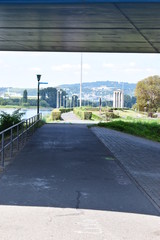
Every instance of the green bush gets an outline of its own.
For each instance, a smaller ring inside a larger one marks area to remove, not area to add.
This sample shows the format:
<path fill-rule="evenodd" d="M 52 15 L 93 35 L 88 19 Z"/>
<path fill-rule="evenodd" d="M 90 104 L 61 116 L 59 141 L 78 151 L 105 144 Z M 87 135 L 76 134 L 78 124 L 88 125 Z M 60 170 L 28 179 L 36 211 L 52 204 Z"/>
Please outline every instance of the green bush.
<path fill-rule="evenodd" d="M 57 110 L 59 109 L 54 109 L 51 113 L 51 119 L 54 120 L 60 120 L 61 118 L 61 111 Z"/>
<path fill-rule="evenodd" d="M 99 109 L 99 107 L 82 107 L 81 109 L 85 111 L 93 111 L 91 112 L 95 111 L 98 111 Z"/>
<path fill-rule="evenodd" d="M 92 112 L 86 111 L 84 111 L 82 115 L 84 117 L 81 119 L 86 120 L 90 120 L 92 117 Z"/>
<path fill-rule="evenodd" d="M 74 108 L 61 108 L 59 109 L 61 113 L 66 113 L 74 110 L 72 109 Z"/>
<path fill-rule="evenodd" d="M 100 116 L 99 116 L 96 114 L 92 112 L 92 119 L 94 120 L 98 120 L 96 121 L 100 120 L 100 121 L 104 119 Z"/>
<path fill-rule="evenodd" d="M 106 115 L 106 119 L 107 121 L 111 119 L 115 119 L 120 117 L 112 112 L 107 112 L 105 113 Z"/>
<path fill-rule="evenodd" d="M 17 110 L 16 110 L 11 114 L 9 114 L 3 111 L 2 112 L 0 115 L 0 131 L 2 131 L 22 121 L 22 119 L 21 119 L 24 114 L 25 113 L 20 113 L 19 111 L 21 110 L 19 109 Z"/>
<path fill-rule="evenodd" d="M 73 110 L 74 114 L 75 114 L 81 118 L 82 119 L 83 115 L 82 117 L 82 112 L 84 112 L 80 109 L 82 108 L 74 108 Z"/>
<path fill-rule="evenodd" d="M 74 108 L 73 112 L 83 120 L 90 120 L 92 117 L 92 112 L 83 110 L 80 108 Z"/>

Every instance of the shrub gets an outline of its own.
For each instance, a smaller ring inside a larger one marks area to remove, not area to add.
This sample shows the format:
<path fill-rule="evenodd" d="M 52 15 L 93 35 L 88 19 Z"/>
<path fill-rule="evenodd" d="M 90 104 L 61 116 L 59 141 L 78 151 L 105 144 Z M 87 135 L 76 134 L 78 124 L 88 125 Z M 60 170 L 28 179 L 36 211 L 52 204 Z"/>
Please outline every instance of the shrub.
<path fill-rule="evenodd" d="M 83 120 L 90 120 L 92 117 L 92 112 L 86 111 L 84 111 L 83 114 Z"/>
<path fill-rule="evenodd" d="M 106 119 L 107 121 L 111 119 L 115 119 L 120 117 L 112 112 L 106 112 Z"/>
<path fill-rule="evenodd" d="M 92 119 L 95 120 L 101 120 L 99 121 L 103 120 L 101 116 L 99 116 L 96 114 L 92 112 Z"/>
<path fill-rule="evenodd" d="M 62 113 L 66 113 L 74 110 L 72 109 L 74 108 L 61 108 L 58 110 Z"/>
<path fill-rule="evenodd" d="M 92 112 L 83 110 L 80 108 L 74 108 L 73 112 L 83 120 L 90 120 L 92 117 Z"/>
<path fill-rule="evenodd" d="M 81 109 L 85 111 L 93 111 L 91 112 L 95 111 L 98 111 L 99 109 L 99 107 L 82 107 Z"/>
<path fill-rule="evenodd" d="M 21 110 L 19 109 L 17 110 L 16 110 L 11 114 L 9 114 L 3 111 L 2 112 L 0 115 L 0 131 L 2 131 L 12 126 L 13 125 L 17 124 L 17 123 L 21 122 L 22 119 L 21 119 L 24 114 L 25 113 L 20 113 L 19 111 Z"/>
<path fill-rule="evenodd" d="M 61 113 L 58 109 L 54 109 L 51 113 L 51 119 L 54 120 L 60 120 L 61 118 Z"/>
<path fill-rule="evenodd" d="M 83 118 L 82 114 L 83 110 L 82 112 L 81 108 L 75 108 L 74 107 L 73 112 L 82 119 Z"/>

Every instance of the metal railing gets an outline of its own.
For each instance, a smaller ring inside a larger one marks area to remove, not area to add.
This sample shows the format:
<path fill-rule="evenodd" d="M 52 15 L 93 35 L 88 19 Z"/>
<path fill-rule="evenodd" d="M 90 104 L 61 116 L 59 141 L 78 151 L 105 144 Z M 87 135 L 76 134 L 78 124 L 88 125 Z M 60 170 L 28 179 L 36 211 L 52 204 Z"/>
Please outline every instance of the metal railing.
<path fill-rule="evenodd" d="M 13 157 L 13 154 L 23 147 L 28 138 L 30 137 L 35 130 L 37 124 L 42 118 L 42 113 L 39 114 L 34 116 L 28 119 L 25 119 L 21 121 L 21 122 L 10 127 L 1 132 L 0 133 L 0 165 L 3 169 L 5 165 L 5 159 L 9 160 L 9 159 Z"/>

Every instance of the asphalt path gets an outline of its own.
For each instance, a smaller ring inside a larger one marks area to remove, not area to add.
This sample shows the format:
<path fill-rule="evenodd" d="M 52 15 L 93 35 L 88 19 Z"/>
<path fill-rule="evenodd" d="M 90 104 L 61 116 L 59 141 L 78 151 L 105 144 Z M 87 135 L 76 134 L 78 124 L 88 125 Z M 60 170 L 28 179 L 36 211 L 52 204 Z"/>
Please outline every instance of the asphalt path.
<path fill-rule="evenodd" d="M 47 124 L 38 130 L 20 153 L 16 157 L 12 163 L 1 176 L 0 181 L 0 240 L 37 240 L 41 239 L 46 240 L 54 239 L 55 240 L 77 240 L 82 239 L 102 240 L 141 239 L 147 240 L 160 238 L 160 221 L 158 212 L 149 200 L 137 187 L 116 162 L 113 155 L 84 124 Z"/>

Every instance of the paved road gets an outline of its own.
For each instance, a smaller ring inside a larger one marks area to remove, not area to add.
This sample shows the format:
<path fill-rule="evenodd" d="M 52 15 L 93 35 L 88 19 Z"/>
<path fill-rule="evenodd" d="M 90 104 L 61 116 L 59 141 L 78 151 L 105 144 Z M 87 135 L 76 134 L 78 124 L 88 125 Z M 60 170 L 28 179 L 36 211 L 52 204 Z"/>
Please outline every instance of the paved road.
<path fill-rule="evenodd" d="M 90 240 L 125 240 L 139 239 L 142 240 L 155 240 L 160 238 L 160 221 L 158 212 L 154 206 L 128 177 L 122 169 L 118 166 L 111 153 L 85 125 L 53 124 L 48 124 L 39 129 L 24 148 L 17 156 L 12 164 L 8 166 L 6 172 L 1 176 L 0 183 L 0 240 L 52 240 Z"/>
<path fill-rule="evenodd" d="M 98 121 L 86 120 L 82 120 L 73 113 L 73 111 L 67 113 L 63 113 L 61 116 L 61 117 L 65 123 L 69 123 L 80 124 L 93 124 L 98 123 Z"/>
<path fill-rule="evenodd" d="M 103 128 L 96 127 L 91 129 L 99 138 L 105 145 L 114 155 L 117 158 L 127 171 L 135 180 L 146 193 L 153 201 L 160 211 L 160 143 L 148 140 L 138 137 L 127 134 L 112 130 Z"/>
<path fill-rule="evenodd" d="M 64 121 L 78 121 L 81 119 L 77 117 L 73 112 L 72 110 L 71 112 L 65 113 L 64 112 L 61 116 Z"/>

